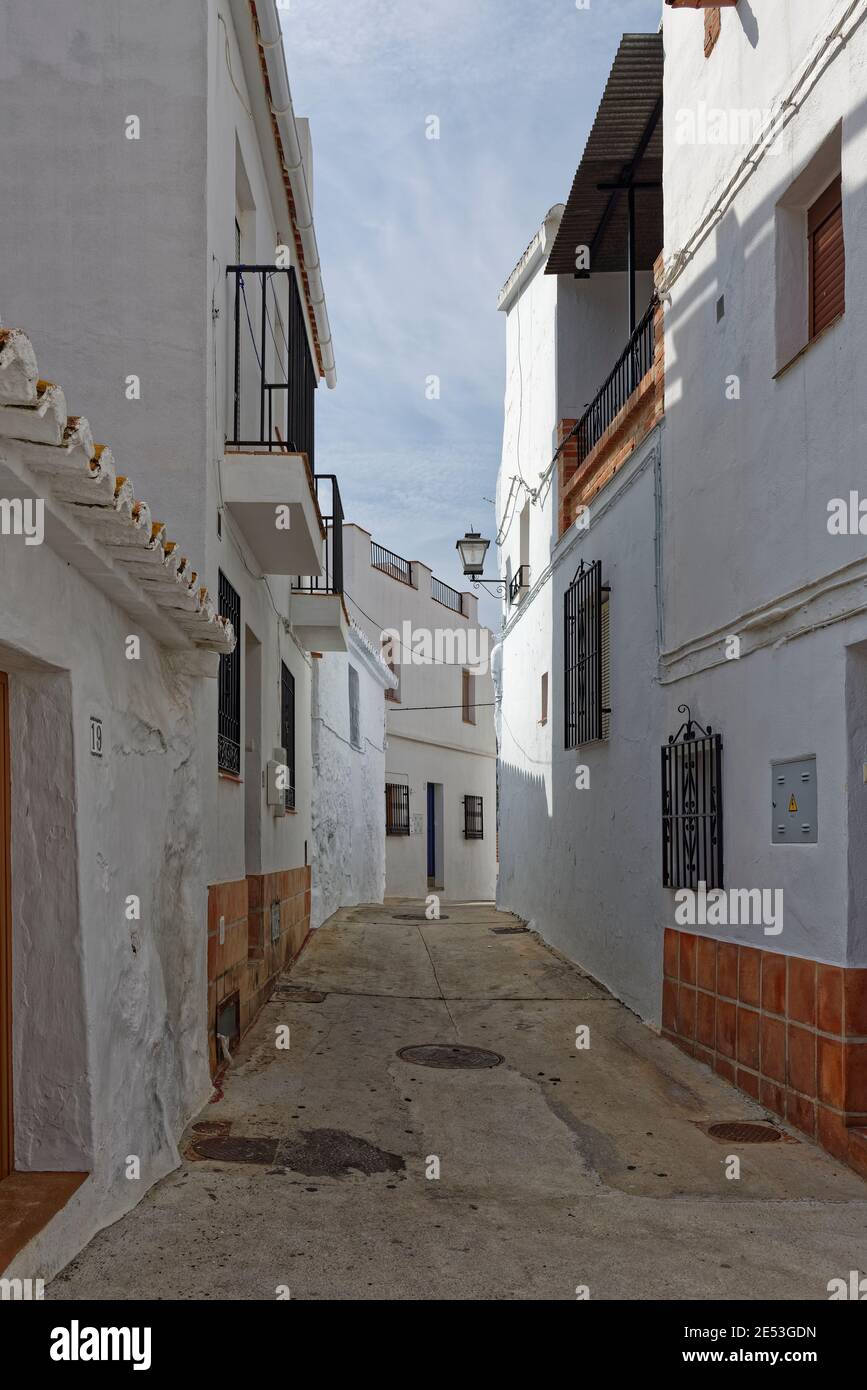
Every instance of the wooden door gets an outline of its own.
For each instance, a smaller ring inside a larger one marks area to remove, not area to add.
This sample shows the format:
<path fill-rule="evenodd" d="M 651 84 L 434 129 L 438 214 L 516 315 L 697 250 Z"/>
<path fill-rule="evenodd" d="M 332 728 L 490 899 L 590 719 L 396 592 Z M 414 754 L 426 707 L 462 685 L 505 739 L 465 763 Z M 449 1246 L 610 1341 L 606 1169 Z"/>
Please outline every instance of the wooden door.
<path fill-rule="evenodd" d="M 13 1168 L 12 1031 L 12 929 L 11 906 L 11 785 L 8 676 L 0 671 L 0 1180 L 8 1176 Z"/>

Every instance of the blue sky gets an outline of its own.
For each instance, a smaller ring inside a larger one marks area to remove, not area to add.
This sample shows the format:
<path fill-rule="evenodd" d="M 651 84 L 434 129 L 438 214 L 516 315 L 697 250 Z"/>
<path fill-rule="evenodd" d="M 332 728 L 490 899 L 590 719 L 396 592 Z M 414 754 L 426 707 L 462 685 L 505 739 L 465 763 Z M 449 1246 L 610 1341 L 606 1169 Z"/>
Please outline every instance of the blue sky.
<path fill-rule="evenodd" d="M 311 119 L 314 154 L 314 208 L 338 373 L 338 387 L 318 392 L 317 471 L 338 473 L 347 516 L 372 531 L 378 541 L 410 559 L 424 559 L 445 582 L 464 588 L 454 541 L 470 524 L 494 537 L 493 498 L 501 445 L 504 378 L 504 321 L 496 309 L 497 293 L 553 203 L 565 200 L 621 34 L 658 28 L 663 0 L 593 0 L 582 10 L 572 0 L 327 0 L 290 0 L 280 8 L 295 110 Z M 439 117 L 440 140 L 426 139 L 428 117 Z M 426 381 L 440 377 L 440 399 L 426 399 Z M 498 622 L 498 605 L 490 602 L 482 610 L 486 622 Z"/>

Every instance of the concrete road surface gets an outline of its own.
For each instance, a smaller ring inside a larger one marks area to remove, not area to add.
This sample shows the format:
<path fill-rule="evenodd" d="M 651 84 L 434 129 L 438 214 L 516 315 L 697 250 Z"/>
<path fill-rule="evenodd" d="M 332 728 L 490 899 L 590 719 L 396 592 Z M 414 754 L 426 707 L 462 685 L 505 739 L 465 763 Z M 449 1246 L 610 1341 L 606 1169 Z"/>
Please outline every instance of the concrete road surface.
<path fill-rule="evenodd" d="M 485 905 L 442 904 L 443 920 L 428 923 L 418 902 L 343 910 L 315 934 L 245 1040 L 217 1099 L 199 1115 L 182 1142 L 183 1164 L 122 1220 L 102 1233 L 45 1291 L 52 1299 L 573 1299 L 586 1288 L 591 1299 L 827 1299 L 827 1282 L 866 1265 L 867 1183 L 776 1121 L 784 1138 L 761 1144 L 720 1143 L 705 1131 L 714 1122 L 770 1120 L 763 1110 L 657 1036 L 587 976 L 553 952 L 514 918 Z M 494 1066 L 434 1067 L 399 1056 L 404 1047 L 465 1045 L 503 1058 Z M 730 1178 L 731 1158 L 740 1159 L 740 1178 Z"/>

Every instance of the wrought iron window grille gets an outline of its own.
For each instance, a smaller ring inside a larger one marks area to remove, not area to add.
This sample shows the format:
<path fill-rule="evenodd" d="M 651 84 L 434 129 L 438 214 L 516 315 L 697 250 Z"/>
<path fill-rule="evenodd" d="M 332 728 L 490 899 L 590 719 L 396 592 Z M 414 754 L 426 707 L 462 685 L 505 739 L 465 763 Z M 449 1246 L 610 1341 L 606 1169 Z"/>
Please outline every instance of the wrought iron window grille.
<path fill-rule="evenodd" d="M 220 655 L 218 682 L 218 768 L 235 776 L 240 776 L 241 668 L 241 645 L 239 640 L 231 653 Z M 236 634 L 240 634 L 240 597 L 221 570 L 218 577 L 219 613 L 232 622 Z"/>
<path fill-rule="evenodd" d="M 602 583 L 601 561 L 587 563 L 582 559 L 564 596 L 564 685 L 565 748 L 570 749 L 607 737 L 610 709 L 607 699 L 608 674 L 607 665 L 607 631 L 603 632 L 603 610 L 611 587 Z"/>
<path fill-rule="evenodd" d="M 409 786 L 400 784 L 387 784 L 385 788 L 386 820 L 386 835 L 410 835 Z"/>
<path fill-rule="evenodd" d="M 465 795 L 464 800 L 464 839 L 476 839 L 480 840 L 484 838 L 483 827 L 483 797 L 476 795 Z"/>
<path fill-rule="evenodd" d="M 284 791 L 284 803 L 287 810 L 295 810 L 295 682 L 294 677 L 285 664 L 281 662 L 281 743 L 285 753 L 288 784 Z"/>
<path fill-rule="evenodd" d="M 680 704 L 677 712 L 687 716 L 683 724 L 661 749 L 662 870 L 664 887 L 696 889 L 702 882 L 709 890 L 723 887 L 723 833 L 722 736 L 694 720 L 688 705 Z"/>

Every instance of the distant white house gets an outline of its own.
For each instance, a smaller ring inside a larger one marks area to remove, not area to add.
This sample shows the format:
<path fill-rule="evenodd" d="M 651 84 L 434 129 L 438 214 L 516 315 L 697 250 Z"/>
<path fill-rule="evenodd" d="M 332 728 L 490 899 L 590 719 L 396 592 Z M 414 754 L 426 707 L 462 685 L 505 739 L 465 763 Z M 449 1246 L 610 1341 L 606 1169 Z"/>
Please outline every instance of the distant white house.
<path fill-rule="evenodd" d="M 425 897 L 429 892 L 454 900 L 493 900 L 496 884 L 496 745 L 493 712 L 494 695 L 490 664 L 493 635 L 477 621 L 477 596 L 444 585 L 423 562 L 407 560 L 377 544 L 363 528 L 350 524 L 344 528 L 345 599 L 351 616 L 386 658 L 398 681 L 395 688 L 385 692 L 387 715 L 387 750 L 380 812 L 386 828 L 386 894 L 390 897 Z"/>
<path fill-rule="evenodd" d="M 313 858 L 311 928 L 317 928 L 340 907 L 364 903 L 382 903 L 386 889 L 386 837 L 382 803 L 386 772 L 386 699 L 398 684 L 380 652 L 355 623 L 351 623 L 346 653 L 328 652 L 314 663 L 312 712 L 313 724 Z"/>

